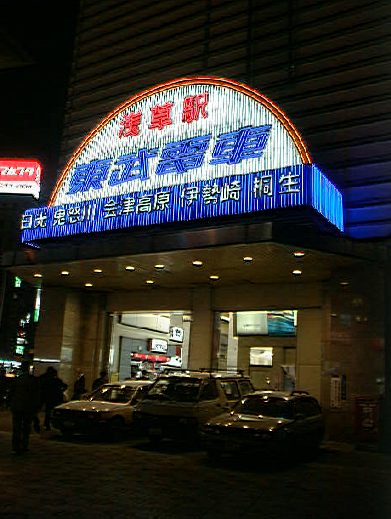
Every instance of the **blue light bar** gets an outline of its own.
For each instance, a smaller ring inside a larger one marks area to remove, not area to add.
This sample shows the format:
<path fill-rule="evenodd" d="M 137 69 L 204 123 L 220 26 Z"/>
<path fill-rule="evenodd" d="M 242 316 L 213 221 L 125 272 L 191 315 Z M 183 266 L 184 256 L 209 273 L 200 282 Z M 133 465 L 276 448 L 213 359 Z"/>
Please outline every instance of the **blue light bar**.
<path fill-rule="evenodd" d="M 58 206 L 36 208 L 26 210 L 22 216 L 21 239 L 23 243 L 87 233 L 93 233 L 134 227 L 185 221 L 256 212 L 267 210 L 305 206 L 311 206 L 338 229 L 343 232 L 343 210 L 342 195 L 337 189 L 315 165 L 297 165 L 273 170 L 224 177 L 153 189 L 146 191 L 119 195 Z"/>

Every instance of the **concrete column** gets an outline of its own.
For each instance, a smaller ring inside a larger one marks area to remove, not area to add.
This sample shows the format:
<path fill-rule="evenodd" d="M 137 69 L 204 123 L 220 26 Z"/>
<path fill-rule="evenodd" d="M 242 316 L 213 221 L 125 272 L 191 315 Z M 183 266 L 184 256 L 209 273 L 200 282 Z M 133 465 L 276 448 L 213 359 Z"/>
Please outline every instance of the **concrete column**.
<path fill-rule="evenodd" d="M 189 360 L 188 365 L 189 369 L 211 368 L 212 364 L 213 327 L 213 312 L 211 308 L 211 291 L 210 287 L 201 287 L 193 290 L 192 311 L 192 318 L 190 339 L 189 352 Z"/>
<path fill-rule="evenodd" d="M 314 396 L 320 400 L 321 388 L 322 332 L 322 309 L 305 309 L 298 312 L 297 340 L 296 357 L 296 389 L 303 390 L 309 391 Z"/>
<path fill-rule="evenodd" d="M 44 288 L 42 294 L 40 319 L 37 327 L 35 339 L 35 357 L 60 361 L 58 365 L 59 376 L 69 385 L 71 390 L 78 370 L 83 371 L 86 377 L 87 389 L 89 389 L 100 368 L 106 363 L 108 356 L 109 341 L 107 335 L 108 315 L 105 310 L 105 295 L 91 292 L 70 291 L 65 289 Z M 47 365 L 42 364 L 41 371 L 45 370 Z"/>
<path fill-rule="evenodd" d="M 384 373 L 385 377 L 384 392 L 384 396 L 380 401 L 380 431 L 379 445 L 382 452 L 391 453 L 391 320 L 389 316 L 391 316 L 391 253 L 388 248 L 388 259 L 384 274 L 385 302 L 384 339 Z"/>

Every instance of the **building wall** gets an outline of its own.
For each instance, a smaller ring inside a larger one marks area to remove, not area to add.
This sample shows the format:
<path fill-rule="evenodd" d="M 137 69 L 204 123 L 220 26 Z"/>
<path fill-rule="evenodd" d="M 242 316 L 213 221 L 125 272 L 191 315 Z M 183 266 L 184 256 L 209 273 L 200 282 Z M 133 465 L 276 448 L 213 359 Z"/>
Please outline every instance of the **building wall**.
<path fill-rule="evenodd" d="M 355 237 L 389 236 L 391 229 L 390 135 L 389 130 L 390 111 L 389 94 L 391 84 L 389 43 L 391 38 L 391 4 L 386 0 L 356 0 L 317 2 L 306 0 L 281 0 L 277 2 L 266 0 L 162 0 L 158 2 L 139 0 L 111 0 L 109 5 L 91 0 L 82 0 L 71 80 L 69 85 L 62 148 L 62 164 L 70 156 L 84 138 L 104 116 L 134 94 L 157 84 L 182 76 L 207 75 L 223 76 L 241 81 L 265 94 L 283 109 L 300 131 L 315 162 L 344 191 L 348 234 Z"/>

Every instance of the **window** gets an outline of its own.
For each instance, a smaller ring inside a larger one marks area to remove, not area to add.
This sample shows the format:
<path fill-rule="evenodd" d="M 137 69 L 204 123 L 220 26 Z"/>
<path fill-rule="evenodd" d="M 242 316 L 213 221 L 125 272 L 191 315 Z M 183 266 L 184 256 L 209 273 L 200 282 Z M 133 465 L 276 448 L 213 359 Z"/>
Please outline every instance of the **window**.
<path fill-rule="evenodd" d="M 250 365 L 253 366 L 272 367 L 273 363 L 273 347 L 250 347 Z"/>
<path fill-rule="evenodd" d="M 238 384 L 239 384 L 240 391 L 242 395 L 245 395 L 252 392 L 254 388 L 250 382 L 251 381 L 245 380 L 239 380 Z"/>
<path fill-rule="evenodd" d="M 221 381 L 221 386 L 228 400 L 235 400 L 240 398 L 240 396 L 238 388 L 236 381 Z"/>
<path fill-rule="evenodd" d="M 215 383 L 213 380 L 207 380 L 205 381 L 204 381 L 201 389 L 200 398 L 201 401 L 217 399 L 217 391 Z"/>

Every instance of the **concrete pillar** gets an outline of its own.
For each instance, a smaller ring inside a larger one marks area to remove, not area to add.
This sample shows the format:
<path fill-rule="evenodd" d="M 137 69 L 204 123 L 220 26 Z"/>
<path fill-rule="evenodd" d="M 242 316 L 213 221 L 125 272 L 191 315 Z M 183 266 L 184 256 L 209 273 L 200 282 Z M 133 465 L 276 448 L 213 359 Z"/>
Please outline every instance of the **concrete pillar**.
<path fill-rule="evenodd" d="M 391 253 L 388 248 L 388 259 L 384 274 L 385 311 L 384 334 L 384 372 L 385 376 L 384 395 L 380 400 L 380 431 L 379 446 L 381 451 L 387 453 L 391 453 L 391 320 L 389 316 L 391 316 Z"/>
<path fill-rule="evenodd" d="M 192 310 L 192 318 L 189 351 L 189 360 L 188 365 L 189 369 L 211 368 L 212 364 L 213 328 L 213 312 L 211 309 L 211 291 L 210 287 L 202 287 L 193 289 Z"/>
<path fill-rule="evenodd" d="M 298 312 L 297 340 L 296 355 L 296 388 L 300 390 L 306 390 L 319 399 L 321 394 L 321 372 L 322 350 L 322 309 L 306 309 Z"/>
<path fill-rule="evenodd" d="M 92 382 L 101 368 L 107 363 L 108 355 L 109 341 L 107 337 L 108 315 L 105 310 L 105 295 L 91 292 L 77 291 L 44 287 L 42 294 L 40 319 L 37 327 L 35 339 L 35 357 L 46 359 L 54 359 L 59 361 L 58 366 L 59 376 L 69 385 L 71 393 L 78 369 L 86 375 L 87 389 L 90 389 Z M 42 365 L 42 372 L 46 369 L 46 365 Z"/>

